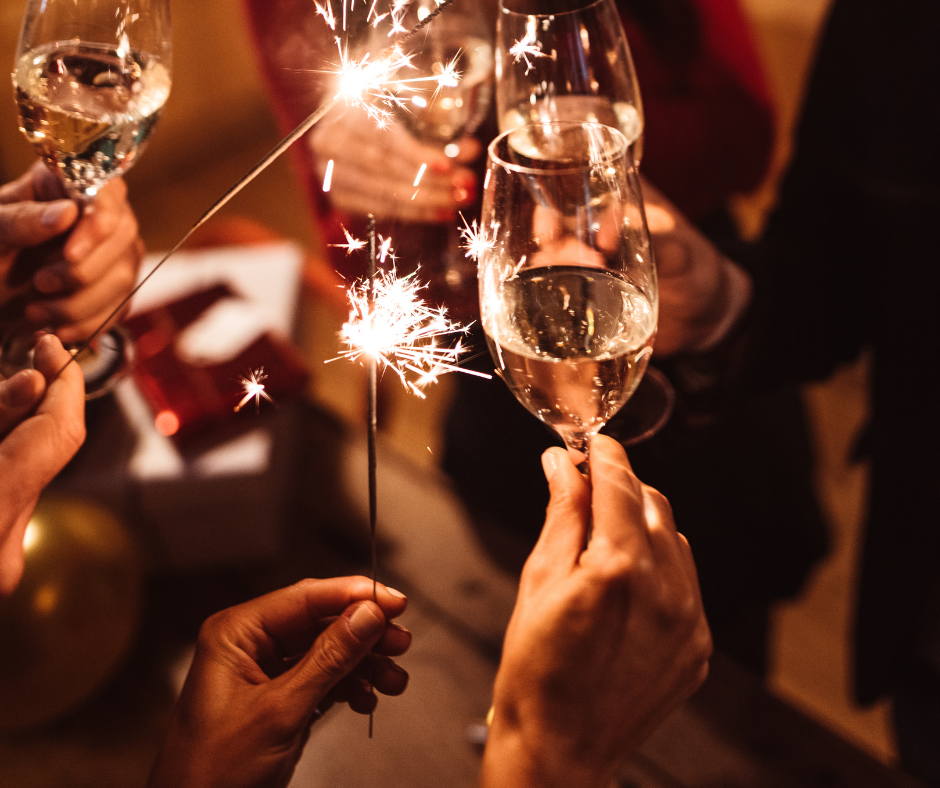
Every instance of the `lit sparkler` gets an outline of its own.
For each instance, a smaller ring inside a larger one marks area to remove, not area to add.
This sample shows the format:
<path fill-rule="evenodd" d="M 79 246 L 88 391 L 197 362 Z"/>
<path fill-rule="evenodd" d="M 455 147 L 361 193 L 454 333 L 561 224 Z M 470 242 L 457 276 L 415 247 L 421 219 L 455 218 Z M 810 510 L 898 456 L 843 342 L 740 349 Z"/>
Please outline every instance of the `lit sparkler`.
<path fill-rule="evenodd" d="M 341 337 L 347 347 L 337 358 L 356 360 L 363 356 L 376 359 L 384 369 L 389 369 L 397 375 L 406 389 L 424 399 L 423 387 L 436 382 L 441 374 L 457 371 L 490 379 L 490 375 L 458 366 L 459 357 L 467 350 L 460 337 L 468 332 L 468 328 L 450 320 L 444 308 L 430 308 L 419 295 L 424 286 L 414 274 L 399 278 L 394 271 L 379 271 L 372 283 L 372 303 L 370 307 L 369 281 L 356 283 L 348 292 L 351 308 L 349 320 L 342 326 Z M 441 345 L 442 338 L 458 336 L 454 346 Z"/>
<path fill-rule="evenodd" d="M 346 238 L 346 243 L 342 244 L 330 244 L 330 246 L 342 248 L 345 248 L 347 255 L 354 251 L 358 251 L 365 247 L 366 243 L 365 241 L 354 237 L 346 228 L 341 225 L 341 228 Z"/>
<path fill-rule="evenodd" d="M 266 391 L 263 381 L 268 377 L 264 372 L 263 366 L 256 370 L 251 370 L 247 376 L 242 378 L 240 382 L 244 390 L 245 394 L 241 401 L 235 406 L 234 411 L 239 412 L 250 400 L 255 399 L 256 409 L 260 407 L 260 402 L 262 398 L 273 404 L 273 400 Z"/>
<path fill-rule="evenodd" d="M 495 238 L 499 226 L 498 222 L 492 225 L 492 235 L 487 235 L 485 228 L 479 228 L 475 219 L 468 225 L 465 218 L 460 214 L 464 227 L 460 229 L 460 236 L 464 243 L 462 247 L 465 251 L 465 257 L 478 261 L 483 254 L 495 247 Z"/>
<path fill-rule="evenodd" d="M 525 73 L 528 74 L 532 67 L 532 63 L 529 58 L 546 57 L 537 41 L 536 28 L 537 21 L 535 16 L 529 16 L 526 23 L 526 32 L 522 39 L 518 40 L 509 50 L 510 55 L 512 55 L 517 63 L 521 60 L 524 60 L 526 64 L 526 69 Z"/>

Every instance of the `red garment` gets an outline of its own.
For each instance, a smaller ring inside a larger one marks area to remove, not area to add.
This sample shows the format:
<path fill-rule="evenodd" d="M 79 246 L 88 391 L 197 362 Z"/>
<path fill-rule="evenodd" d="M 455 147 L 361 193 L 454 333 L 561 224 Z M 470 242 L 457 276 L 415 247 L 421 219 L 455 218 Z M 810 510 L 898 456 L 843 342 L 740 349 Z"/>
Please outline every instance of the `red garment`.
<path fill-rule="evenodd" d="M 724 207 L 732 194 L 749 192 L 759 185 L 769 165 L 774 140 L 774 117 L 769 89 L 746 20 L 736 0 L 693 0 L 700 22 L 700 48 L 686 63 L 667 62 L 655 51 L 648 37 L 626 13 L 622 16 L 641 89 L 645 118 L 644 156 L 640 170 L 695 222 Z"/>
<path fill-rule="evenodd" d="M 773 140 L 773 115 L 768 91 L 747 25 L 736 0 L 690 0 L 699 19 L 700 47 L 680 63 L 667 61 L 634 20 L 622 12 L 641 87 L 646 123 L 643 172 L 693 220 L 700 220 L 723 208 L 731 194 L 756 188 L 768 166 Z M 317 14 L 313 0 L 244 0 L 249 26 L 254 35 L 262 67 L 283 131 L 291 130 L 315 109 L 322 97 L 323 64 L 337 62 L 334 34 Z M 309 146 L 301 140 L 291 151 L 319 222 L 324 243 L 342 243 L 341 224 L 361 233 L 363 222 L 333 210 L 320 187 Z M 399 271 L 406 272 L 411 255 L 427 254 L 441 236 L 440 225 L 404 225 L 399 221 L 392 230 L 400 256 Z M 332 265 L 347 277 L 361 274 L 355 256 L 346 256 L 342 249 L 330 249 Z M 471 217 L 479 211 L 471 207 L 464 214 Z M 485 125 L 478 134 L 488 133 Z"/>

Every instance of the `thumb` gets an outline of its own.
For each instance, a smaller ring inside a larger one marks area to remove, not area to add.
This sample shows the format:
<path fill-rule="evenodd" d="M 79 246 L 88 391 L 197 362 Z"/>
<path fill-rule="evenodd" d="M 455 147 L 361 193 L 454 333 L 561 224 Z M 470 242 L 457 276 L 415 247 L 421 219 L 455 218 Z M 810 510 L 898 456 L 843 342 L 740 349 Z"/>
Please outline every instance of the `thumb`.
<path fill-rule="evenodd" d="M 543 468 L 549 484 L 550 498 L 543 530 L 532 554 L 536 561 L 545 561 L 551 566 L 561 568 L 575 564 L 584 547 L 591 524 L 591 494 L 590 483 L 577 469 L 564 449 L 555 447 L 548 450 L 542 456 Z"/>
<path fill-rule="evenodd" d="M 0 245 L 10 248 L 34 246 L 49 240 L 66 231 L 78 219 L 78 207 L 70 200 L 57 200 L 50 202 L 42 202 L 26 201 L 0 206 Z"/>
<path fill-rule="evenodd" d="M 314 709 L 328 692 L 343 678 L 351 673 L 366 656 L 384 632 L 386 621 L 383 611 L 375 602 L 368 600 L 349 607 L 343 614 L 318 636 L 311 648 L 292 672 L 297 685 L 295 689 L 305 701 L 308 709 Z"/>

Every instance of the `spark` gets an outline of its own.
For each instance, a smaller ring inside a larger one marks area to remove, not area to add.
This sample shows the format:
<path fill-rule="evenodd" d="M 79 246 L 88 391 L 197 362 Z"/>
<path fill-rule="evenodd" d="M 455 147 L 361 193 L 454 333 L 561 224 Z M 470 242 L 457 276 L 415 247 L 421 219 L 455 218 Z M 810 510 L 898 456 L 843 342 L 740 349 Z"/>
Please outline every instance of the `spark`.
<path fill-rule="evenodd" d="M 436 79 L 438 84 L 435 92 L 447 87 L 458 87 L 461 75 L 456 66 L 463 51 L 458 51 L 448 64 L 440 63 L 434 68 L 439 71 Z"/>
<path fill-rule="evenodd" d="M 328 26 L 335 31 L 336 27 L 336 22 L 332 7 L 330 0 L 326 0 L 324 6 L 315 0 L 314 4 L 318 15 L 322 16 Z"/>
<path fill-rule="evenodd" d="M 492 235 L 488 236 L 484 228 L 479 228 L 475 218 L 469 226 L 461 213 L 460 215 L 464 227 L 460 229 L 460 236 L 464 243 L 462 247 L 465 251 L 465 257 L 478 261 L 482 255 L 495 247 L 495 239 L 499 226 L 498 222 L 491 225 Z"/>
<path fill-rule="evenodd" d="M 351 59 L 340 37 L 336 38 L 340 61 L 339 65 L 326 72 L 336 76 L 338 85 L 334 100 L 344 100 L 348 105 L 360 106 L 381 129 L 392 121 L 392 114 L 389 109 L 395 107 L 405 108 L 411 97 L 421 90 L 427 90 L 431 83 L 435 85 L 435 93 L 442 85 L 442 80 L 451 81 L 459 77 L 452 64 L 445 67 L 442 74 L 428 75 L 406 78 L 399 77 L 400 70 L 413 68 L 414 55 L 405 53 L 397 46 L 376 60 L 368 53 L 358 60 Z"/>
<path fill-rule="evenodd" d="M 239 412 L 251 399 L 255 399 L 256 409 L 260 407 L 261 397 L 273 404 L 273 400 L 265 390 L 265 386 L 263 382 L 267 377 L 262 368 L 250 371 L 247 377 L 243 377 L 240 381 L 246 396 L 235 406 L 234 411 Z"/>
<path fill-rule="evenodd" d="M 372 295 L 367 281 L 358 281 L 348 292 L 351 308 L 349 319 L 343 326 L 340 335 L 347 348 L 337 358 L 356 360 L 363 356 L 373 357 L 385 369 L 389 369 L 398 376 L 406 390 L 424 398 L 423 388 L 436 381 L 440 375 L 455 371 L 490 378 L 487 374 L 459 367 L 457 361 L 468 348 L 462 343 L 462 336 L 470 329 L 448 319 L 446 309 L 428 307 L 419 294 L 426 287 L 419 282 L 415 273 L 399 278 L 393 271 L 379 271 L 372 283 Z M 442 343 L 443 338 L 457 336 L 457 341 L 451 346 Z"/>
<path fill-rule="evenodd" d="M 391 259 L 394 264 L 397 259 L 391 246 L 392 238 L 385 238 L 379 234 L 379 239 L 378 260 L 380 264 L 385 262 L 387 259 Z"/>
<path fill-rule="evenodd" d="M 345 248 L 347 255 L 354 251 L 360 250 L 365 247 L 366 241 L 354 237 L 346 228 L 341 225 L 341 228 L 346 238 L 346 244 L 330 244 L 330 246 L 335 247 Z"/>
<path fill-rule="evenodd" d="M 514 60 L 517 64 L 521 60 L 525 60 L 526 66 L 526 75 L 532 68 L 532 63 L 529 58 L 535 58 L 548 56 L 541 49 L 537 41 L 536 28 L 537 21 L 535 16 L 529 16 L 526 25 L 526 34 L 514 44 L 509 50 L 510 55 L 514 56 Z"/>

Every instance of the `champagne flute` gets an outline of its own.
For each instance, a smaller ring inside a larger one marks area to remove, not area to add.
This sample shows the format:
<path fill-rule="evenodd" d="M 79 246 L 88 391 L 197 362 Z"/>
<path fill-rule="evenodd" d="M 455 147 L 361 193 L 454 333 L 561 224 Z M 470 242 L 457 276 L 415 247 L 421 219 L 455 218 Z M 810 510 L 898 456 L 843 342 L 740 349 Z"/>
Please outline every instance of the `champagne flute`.
<path fill-rule="evenodd" d="M 58 174 L 68 195 L 86 210 L 103 184 L 126 171 L 141 153 L 169 95 L 171 80 L 171 34 L 169 0 L 29 0 L 23 19 L 12 76 L 21 130 L 47 165 Z M 111 329 L 108 342 L 102 342 L 81 360 L 89 394 L 98 386 L 106 386 L 114 373 L 125 367 L 130 350 L 128 338 L 118 329 Z M 0 365 L 5 375 L 29 365 L 34 327 L 22 321 L 8 329 L 0 344 Z"/>
<path fill-rule="evenodd" d="M 499 135 L 489 148 L 480 233 L 485 242 L 479 258 L 479 286 L 482 324 L 497 371 L 518 399 L 535 416 L 555 429 L 585 470 L 590 441 L 629 398 L 642 378 L 651 354 L 657 324 L 657 285 L 640 187 L 627 139 L 617 130 L 600 124 L 555 121 L 516 128 Z"/>
<path fill-rule="evenodd" d="M 431 94 L 414 93 L 397 109 L 396 115 L 412 136 L 426 144 L 443 146 L 446 155 L 455 156 L 458 150 L 456 143 L 463 136 L 472 134 L 486 117 L 491 98 L 494 61 L 492 39 L 482 6 L 473 0 L 457 3 L 438 16 L 426 30 L 421 49 L 413 54 L 411 62 L 417 73 L 438 77 L 438 84 Z M 451 293 L 458 293 L 471 282 L 476 270 L 460 248 L 458 229 L 449 224 L 442 258 L 444 282 Z M 418 0 L 417 9 L 418 20 L 432 12 L 436 6 L 435 0 Z"/>
<path fill-rule="evenodd" d="M 140 154 L 164 106 L 170 90 L 171 46 L 169 0 L 28 0 L 20 34 L 13 77 L 21 129 L 44 161 L 58 173 L 69 195 L 86 204 L 109 179 L 125 172 Z"/>
<path fill-rule="evenodd" d="M 623 133 L 632 149 L 635 164 L 639 164 L 642 153 L 643 112 L 639 87 L 620 18 L 613 0 L 501 0 L 497 18 L 496 48 L 497 104 L 500 131 L 537 122 L 555 120 L 596 122 L 617 128 Z"/>

